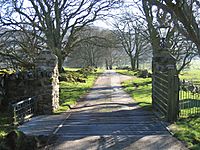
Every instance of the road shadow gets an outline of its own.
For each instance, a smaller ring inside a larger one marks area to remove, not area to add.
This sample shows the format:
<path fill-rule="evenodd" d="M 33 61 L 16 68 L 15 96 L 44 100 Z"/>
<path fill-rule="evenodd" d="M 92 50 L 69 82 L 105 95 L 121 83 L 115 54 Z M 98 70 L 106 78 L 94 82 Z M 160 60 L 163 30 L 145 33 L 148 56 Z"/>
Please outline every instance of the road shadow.
<path fill-rule="evenodd" d="M 97 112 L 97 108 L 100 109 L 105 109 L 105 105 L 101 103 L 100 105 L 88 106 L 89 112 L 83 110 L 77 111 L 68 118 L 63 126 L 55 136 L 57 140 L 50 143 L 54 143 L 48 149 L 58 149 L 83 150 L 87 149 L 108 150 L 132 149 L 132 147 L 140 149 L 146 149 L 159 150 L 172 148 L 180 144 L 177 140 L 170 135 L 168 131 L 159 120 L 155 117 L 151 111 L 146 111 L 141 108 L 135 108 L 132 110 L 119 110 L 108 112 Z M 108 109 L 112 109 L 113 105 L 119 107 L 124 106 L 124 104 L 112 103 L 106 107 Z M 130 107 L 135 107 L 135 103 L 134 105 Z"/>
<path fill-rule="evenodd" d="M 184 149 L 184 147 L 179 141 L 172 137 L 166 128 L 156 116 L 152 112 L 141 107 L 131 99 L 129 95 L 121 89 L 120 82 L 122 80 L 119 75 L 114 72 L 110 71 L 102 75 L 98 80 L 96 85 L 91 89 L 89 94 L 74 108 L 71 110 L 71 114 L 59 128 L 58 132 L 54 135 L 57 139 L 51 142 L 53 144 L 48 147 L 48 149 L 53 150 L 69 150 L 84 150 L 88 149 L 103 150 L 119 150 L 123 149 L 138 150 L 147 150 Z"/>

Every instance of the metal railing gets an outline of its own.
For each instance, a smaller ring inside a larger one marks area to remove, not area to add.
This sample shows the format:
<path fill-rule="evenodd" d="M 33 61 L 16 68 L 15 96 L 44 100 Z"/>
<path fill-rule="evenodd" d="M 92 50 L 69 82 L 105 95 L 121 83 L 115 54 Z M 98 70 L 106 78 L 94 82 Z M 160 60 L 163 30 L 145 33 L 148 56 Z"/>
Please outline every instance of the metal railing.
<path fill-rule="evenodd" d="M 200 86 L 193 83 L 189 81 L 182 80 L 181 82 L 180 80 L 180 84 L 179 99 L 179 117 L 188 117 L 194 115 L 200 114 Z"/>
<path fill-rule="evenodd" d="M 12 111 L 13 121 L 14 125 L 17 125 L 22 123 L 26 121 L 35 114 L 37 108 L 36 99 L 37 101 L 36 97 L 31 97 L 13 104 L 11 104 Z"/>

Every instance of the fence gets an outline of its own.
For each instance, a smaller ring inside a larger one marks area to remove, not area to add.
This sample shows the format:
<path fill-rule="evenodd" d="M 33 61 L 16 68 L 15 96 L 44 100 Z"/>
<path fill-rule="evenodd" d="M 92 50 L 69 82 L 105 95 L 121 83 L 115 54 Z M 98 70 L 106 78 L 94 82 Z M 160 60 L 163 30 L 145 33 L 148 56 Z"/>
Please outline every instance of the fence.
<path fill-rule="evenodd" d="M 180 85 L 179 98 L 179 117 L 188 117 L 194 115 L 200 114 L 200 87 L 199 85 L 195 85 L 191 82 L 183 80 L 184 81 L 180 81 Z"/>
<path fill-rule="evenodd" d="M 36 99 L 37 101 L 36 97 L 31 97 L 33 98 L 28 98 L 26 99 L 13 104 L 11 104 L 11 105 L 13 120 L 14 125 L 20 124 L 24 122 L 34 115 L 36 111 L 37 108 Z"/>
<path fill-rule="evenodd" d="M 160 115 L 170 122 L 176 120 L 178 116 L 178 77 L 174 71 L 172 70 L 171 70 L 167 72 L 168 73 L 157 71 L 155 72 L 153 78 L 152 96 L 153 102 L 153 109 L 155 112 L 159 112 Z"/>

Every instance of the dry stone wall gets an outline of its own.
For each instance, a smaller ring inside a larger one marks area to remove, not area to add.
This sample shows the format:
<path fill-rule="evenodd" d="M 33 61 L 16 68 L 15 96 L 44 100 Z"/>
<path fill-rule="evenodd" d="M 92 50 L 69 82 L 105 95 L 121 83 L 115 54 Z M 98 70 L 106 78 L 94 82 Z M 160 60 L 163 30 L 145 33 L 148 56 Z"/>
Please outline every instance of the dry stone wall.
<path fill-rule="evenodd" d="M 36 66 L 35 70 L 28 71 L 22 72 L 17 72 L 13 74 L 5 76 L 6 101 L 10 103 L 11 102 L 16 102 L 24 99 L 28 97 L 31 97 L 36 96 L 37 102 L 37 113 L 40 114 L 50 114 L 54 111 L 59 107 L 59 82 L 58 78 L 59 74 L 58 69 L 58 60 L 56 56 L 49 51 L 45 50 L 40 53 L 36 60 Z"/>

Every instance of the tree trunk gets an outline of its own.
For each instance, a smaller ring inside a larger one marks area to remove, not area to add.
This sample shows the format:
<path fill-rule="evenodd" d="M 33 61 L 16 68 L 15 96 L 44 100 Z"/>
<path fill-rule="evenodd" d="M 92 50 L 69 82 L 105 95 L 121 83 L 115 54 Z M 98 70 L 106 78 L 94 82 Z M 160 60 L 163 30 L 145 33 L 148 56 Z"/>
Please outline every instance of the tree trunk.
<path fill-rule="evenodd" d="M 131 65 L 131 69 L 134 70 L 135 70 L 135 62 L 136 64 L 135 59 L 132 55 L 128 56 L 130 57 Z"/>
<path fill-rule="evenodd" d="M 140 47 L 136 46 L 136 52 L 134 57 L 135 61 L 136 68 L 138 71 L 139 67 L 139 48 Z"/>
<path fill-rule="evenodd" d="M 137 58 L 137 59 L 136 63 L 137 61 L 136 65 L 136 69 L 139 70 L 139 58 Z"/>
<path fill-rule="evenodd" d="M 64 71 L 64 69 L 62 65 L 63 65 L 64 60 L 62 58 L 58 58 L 58 67 L 59 73 L 65 72 Z"/>
<path fill-rule="evenodd" d="M 112 64 L 109 64 L 109 69 L 112 70 L 113 66 L 112 68 Z"/>
<path fill-rule="evenodd" d="M 66 57 L 62 55 L 61 50 L 62 49 L 57 48 L 53 48 L 55 49 L 51 51 L 56 53 L 54 54 L 57 56 L 58 60 L 58 67 L 59 73 L 60 73 L 64 72 L 63 63 L 65 58 Z"/>
<path fill-rule="evenodd" d="M 107 58 L 106 60 L 105 58 L 106 67 L 107 71 L 109 69 L 108 62 Z"/>

